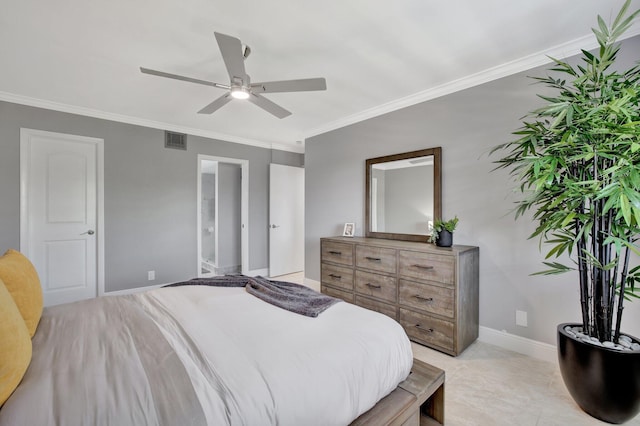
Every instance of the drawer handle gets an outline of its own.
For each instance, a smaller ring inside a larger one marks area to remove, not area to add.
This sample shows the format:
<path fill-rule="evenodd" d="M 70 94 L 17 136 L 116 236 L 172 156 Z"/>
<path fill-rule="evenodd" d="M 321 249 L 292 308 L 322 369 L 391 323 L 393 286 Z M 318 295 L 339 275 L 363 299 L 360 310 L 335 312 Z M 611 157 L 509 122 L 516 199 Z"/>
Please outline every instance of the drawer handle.
<path fill-rule="evenodd" d="M 335 255 L 341 255 L 342 253 L 340 251 L 336 251 L 330 250 L 329 253 Z"/>
<path fill-rule="evenodd" d="M 433 333 L 435 329 L 431 328 L 426 329 L 421 326 L 421 324 L 416 324 L 415 327 L 419 330 L 426 333 Z"/>
<path fill-rule="evenodd" d="M 417 268 L 427 270 L 431 270 L 435 268 L 433 266 L 425 265 L 416 264 L 412 265 L 412 266 Z"/>
<path fill-rule="evenodd" d="M 330 274 L 329 275 L 330 277 L 336 279 L 341 279 L 341 276 L 340 275 Z"/>
<path fill-rule="evenodd" d="M 381 287 L 381 285 L 375 285 L 370 283 L 366 283 L 365 285 L 370 288 L 376 289 L 380 289 Z"/>
<path fill-rule="evenodd" d="M 420 295 L 414 295 L 414 299 L 415 298 L 422 301 L 427 302 L 433 302 L 433 298 L 431 297 L 424 297 Z"/>
<path fill-rule="evenodd" d="M 370 261 L 380 262 L 381 260 L 381 258 L 378 258 L 367 256 L 365 258 Z"/>

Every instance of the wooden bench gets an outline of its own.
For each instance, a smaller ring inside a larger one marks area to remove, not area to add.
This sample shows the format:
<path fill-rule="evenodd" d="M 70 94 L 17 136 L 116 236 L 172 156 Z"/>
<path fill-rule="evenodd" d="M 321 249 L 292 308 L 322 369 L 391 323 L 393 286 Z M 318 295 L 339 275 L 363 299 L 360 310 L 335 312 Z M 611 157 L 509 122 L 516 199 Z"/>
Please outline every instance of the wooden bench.
<path fill-rule="evenodd" d="M 423 426 L 444 425 L 444 388 L 445 372 L 420 360 L 414 359 L 412 370 L 408 378 L 404 381 L 392 392 L 380 401 L 370 410 L 363 414 L 354 421 L 351 425 L 364 425 Z"/>

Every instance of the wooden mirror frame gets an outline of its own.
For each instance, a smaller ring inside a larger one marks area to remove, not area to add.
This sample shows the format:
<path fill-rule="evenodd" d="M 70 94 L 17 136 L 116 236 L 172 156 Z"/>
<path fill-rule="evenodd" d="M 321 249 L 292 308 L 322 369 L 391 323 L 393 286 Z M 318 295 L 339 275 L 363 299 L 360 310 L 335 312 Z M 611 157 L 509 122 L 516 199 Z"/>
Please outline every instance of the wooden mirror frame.
<path fill-rule="evenodd" d="M 425 242 L 430 242 L 430 235 L 396 233 L 376 232 L 371 232 L 371 170 L 373 165 L 376 164 L 408 159 L 427 156 L 433 156 L 434 178 L 433 203 L 434 207 L 433 216 L 433 220 L 440 219 L 442 214 L 441 185 L 441 147 L 435 147 L 421 150 L 379 157 L 366 160 L 365 181 L 365 237 L 410 241 Z"/>

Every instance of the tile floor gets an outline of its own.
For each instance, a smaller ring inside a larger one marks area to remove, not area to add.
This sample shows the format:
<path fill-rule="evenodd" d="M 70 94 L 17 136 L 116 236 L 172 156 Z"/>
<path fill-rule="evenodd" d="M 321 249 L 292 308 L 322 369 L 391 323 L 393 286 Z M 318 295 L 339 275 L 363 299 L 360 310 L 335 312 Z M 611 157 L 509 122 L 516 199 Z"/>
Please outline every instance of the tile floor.
<path fill-rule="evenodd" d="M 591 417 L 582 411 L 574 402 L 566 389 L 556 364 L 535 359 L 482 342 L 476 341 L 460 355 L 454 358 L 412 342 L 414 357 L 445 370 L 445 420 L 447 426 L 565 426 L 574 425 L 578 426 L 603 425 L 607 424 Z M 625 424 L 640 426 L 640 415 Z"/>
<path fill-rule="evenodd" d="M 477 340 L 458 357 L 452 357 L 418 344 L 412 343 L 414 357 L 445 370 L 445 425 L 452 426 L 585 426 L 608 424 L 591 417 L 582 411 L 571 398 L 563 383 L 557 364 L 543 361 L 500 348 Z M 280 280 L 303 283 L 304 279 L 303 272 L 274 278 Z M 640 426 L 640 415 L 625 424 L 631 426 Z"/>

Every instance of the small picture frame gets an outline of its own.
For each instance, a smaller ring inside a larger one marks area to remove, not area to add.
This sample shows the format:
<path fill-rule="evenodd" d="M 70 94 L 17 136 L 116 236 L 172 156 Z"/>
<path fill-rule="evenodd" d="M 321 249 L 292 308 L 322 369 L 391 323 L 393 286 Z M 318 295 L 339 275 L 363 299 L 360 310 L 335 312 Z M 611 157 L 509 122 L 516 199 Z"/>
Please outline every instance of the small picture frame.
<path fill-rule="evenodd" d="M 355 223 L 345 223 L 344 226 L 343 234 L 342 235 L 346 237 L 353 237 L 355 232 Z"/>

